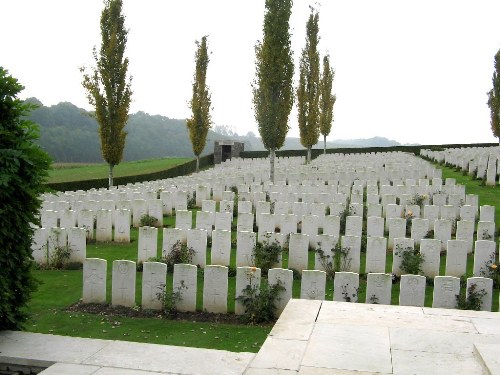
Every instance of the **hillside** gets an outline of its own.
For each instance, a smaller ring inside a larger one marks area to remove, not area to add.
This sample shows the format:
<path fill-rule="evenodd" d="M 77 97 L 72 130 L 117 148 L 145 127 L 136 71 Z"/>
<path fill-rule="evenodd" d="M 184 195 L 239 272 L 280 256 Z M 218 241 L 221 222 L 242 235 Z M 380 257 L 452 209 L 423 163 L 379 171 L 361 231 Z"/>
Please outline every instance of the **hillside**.
<path fill-rule="evenodd" d="M 45 106 L 36 98 L 31 98 L 27 100 L 38 105 L 37 109 L 33 110 L 29 118 L 40 125 L 40 144 L 51 156 L 55 162 L 74 162 L 93 163 L 102 162 L 98 133 L 98 126 L 91 113 L 68 102 L 63 102 L 49 107 Z M 185 120 L 173 119 L 164 116 L 147 114 L 141 111 L 130 115 L 126 128 L 128 134 L 124 154 L 124 161 L 128 161 L 166 157 L 193 157 L 191 145 L 186 127 Z M 245 151 L 260 151 L 264 149 L 261 139 L 250 132 L 243 136 L 234 133 L 226 126 L 217 126 L 209 132 L 203 155 L 211 153 L 213 149 L 213 142 L 217 140 L 230 139 L 241 141 L 245 143 Z M 371 139 L 341 140 L 326 143 L 328 148 L 341 147 L 351 147 L 388 146 L 399 145 L 399 143 L 385 138 L 376 137 Z M 287 138 L 283 149 L 302 149 L 299 138 Z M 315 148 L 323 148 L 321 141 Z"/>

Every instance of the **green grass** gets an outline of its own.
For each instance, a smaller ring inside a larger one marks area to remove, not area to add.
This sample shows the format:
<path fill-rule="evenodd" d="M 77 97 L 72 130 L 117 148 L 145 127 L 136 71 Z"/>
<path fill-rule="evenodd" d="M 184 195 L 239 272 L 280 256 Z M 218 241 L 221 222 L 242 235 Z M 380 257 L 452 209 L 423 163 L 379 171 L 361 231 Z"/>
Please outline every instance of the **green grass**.
<path fill-rule="evenodd" d="M 107 164 L 91 164 L 79 165 L 74 163 L 62 164 L 60 163 L 53 166 L 49 173 L 48 183 L 55 183 L 86 180 L 108 178 L 109 169 Z M 164 158 L 162 159 L 154 159 L 120 163 L 113 171 L 114 177 L 120 177 L 157 172 L 168 169 L 172 167 L 191 160 L 190 158 Z"/>
<path fill-rule="evenodd" d="M 271 326 L 254 326 L 206 323 L 160 319 L 156 317 L 139 318 L 112 317 L 83 313 L 65 312 L 67 307 L 79 301 L 82 291 L 82 270 L 77 270 L 67 271 L 35 271 L 35 275 L 42 283 L 34 295 L 29 307 L 32 313 L 32 318 L 26 325 L 26 331 L 73 336 L 131 341 L 219 349 L 224 350 L 257 352 L 271 330 Z M 116 259 L 126 259 L 135 261 L 137 257 L 137 229 L 131 229 L 131 244 L 104 243 L 100 244 L 92 243 L 87 244 L 87 257 L 96 257 L 108 260 L 107 289 L 108 303 L 111 299 L 111 279 L 112 261 Z M 477 194 L 481 205 L 492 205 L 496 207 L 496 220 L 498 229 L 500 217 L 500 195 L 497 187 L 480 186 L 480 182 L 450 168 L 443 167 L 443 178 L 451 177 L 456 179 L 458 183 L 465 185 L 467 194 Z M 228 285 L 228 313 L 234 313 L 235 277 L 230 277 Z M 202 311 L 203 274 L 199 270 L 198 277 L 197 310 Z M 366 297 L 366 279 L 361 275 L 358 295 L 358 301 L 364 304 Z M 136 284 L 136 303 L 140 306 L 142 274 L 138 272 Z M 433 286 L 429 284 L 426 288 L 425 306 L 430 307 L 432 303 Z M 399 298 L 399 284 L 393 284 L 391 304 L 397 305 Z M 492 311 L 499 311 L 499 290 L 494 289 Z M 326 300 L 333 300 L 333 282 L 329 280 L 326 286 Z M 300 298 L 300 280 L 295 280 L 293 286 L 293 298 Z M 469 255 L 467 262 L 467 277 L 472 276 L 473 256 Z M 386 272 L 391 273 L 392 252 L 387 252 Z M 172 227 L 175 225 L 175 217 L 165 217 L 163 225 Z M 172 289 L 172 270 L 168 269 L 167 288 Z M 309 270 L 314 268 L 314 251 L 309 253 Z M 445 274 L 445 256 L 441 256 L 440 276 Z M 159 230 L 158 247 L 158 254 L 161 253 L 163 231 Z M 361 274 L 365 268 L 366 253 L 361 253 Z M 288 252 L 283 254 L 283 268 L 288 266 Z M 235 250 L 233 247 L 231 257 L 231 266 L 235 266 Z M 210 264 L 210 248 L 207 252 L 207 264 Z"/>

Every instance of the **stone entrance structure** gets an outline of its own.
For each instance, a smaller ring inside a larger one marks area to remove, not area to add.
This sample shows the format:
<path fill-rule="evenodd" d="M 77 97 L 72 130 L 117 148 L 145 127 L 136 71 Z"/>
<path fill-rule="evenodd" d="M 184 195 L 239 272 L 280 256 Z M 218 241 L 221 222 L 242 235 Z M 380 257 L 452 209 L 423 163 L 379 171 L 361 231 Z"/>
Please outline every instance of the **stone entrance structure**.
<path fill-rule="evenodd" d="M 223 140 L 219 141 L 214 141 L 214 163 L 219 164 L 227 160 L 231 160 L 234 157 L 239 157 L 240 153 L 244 151 L 244 143 L 236 141 L 228 140 Z"/>

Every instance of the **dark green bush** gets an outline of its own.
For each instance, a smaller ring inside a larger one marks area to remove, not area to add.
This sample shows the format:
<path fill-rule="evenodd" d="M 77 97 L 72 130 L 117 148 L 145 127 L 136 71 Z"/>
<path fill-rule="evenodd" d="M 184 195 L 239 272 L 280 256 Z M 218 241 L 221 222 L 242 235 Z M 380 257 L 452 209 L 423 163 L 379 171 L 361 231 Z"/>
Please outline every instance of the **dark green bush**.
<path fill-rule="evenodd" d="M 31 252 L 31 240 L 33 233 L 30 223 L 38 223 L 37 215 L 41 205 L 40 196 L 50 163 L 49 157 L 35 142 L 39 137 L 38 128 L 35 124 L 25 119 L 30 110 L 34 108 L 31 104 L 23 103 L 17 96 L 24 88 L 2 66 L 0 69 L 0 208 L 0 330 L 11 329 L 20 329 L 28 316 L 26 307 L 32 293 L 36 288 L 36 283 L 31 273 L 33 264 Z"/>

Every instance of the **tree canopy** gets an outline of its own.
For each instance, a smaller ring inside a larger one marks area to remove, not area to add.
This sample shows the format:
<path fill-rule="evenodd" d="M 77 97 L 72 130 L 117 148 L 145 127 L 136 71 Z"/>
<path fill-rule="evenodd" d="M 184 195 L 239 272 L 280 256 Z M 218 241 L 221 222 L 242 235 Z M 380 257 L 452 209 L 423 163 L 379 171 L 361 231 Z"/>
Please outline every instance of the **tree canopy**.
<path fill-rule="evenodd" d="M 265 148 L 270 151 L 270 157 L 271 169 L 270 173 L 271 181 L 274 181 L 274 159 L 275 151 L 283 146 L 289 128 L 288 119 L 293 103 L 293 88 L 292 83 L 294 68 L 290 37 L 289 26 L 292 4 L 292 0 L 266 0 L 263 30 L 263 40 L 255 45 L 256 61 L 256 77 L 253 84 L 253 103 L 256 121 Z"/>
<path fill-rule="evenodd" d="M 498 138 L 500 143 L 500 50 L 495 54 L 494 61 L 494 71 L 492 79 L 492 83 L 493 87 L 488 93 L 488 99 L 487 103 L 490 109 L 490 123 L 492 132 L 494 136 Z"/>
<path fill-rule="evenodd" d="M 323 57 L 323 72 L 321 77 L 320 90 L 320 106 L 319 122 L 320 132 L 324 138 L 324 151 L 326 154 L 326 136 L 330 134 L 333 122 L 333 107 L 337 98 L 332 92 L 334 74 L 334 70 L 330 66 L 330 58 L 328 54 Z"/>
<path fill-rule="evenodd" d="M 25 88 L 2 67 L 0 68 L 0 203 L 0 291 L 0 330 L 11 329 L 20 329 L 27 318 L 26 306 L 32 293 L 36 288 L 36 283 L 31 273 L 32 263 L 31 241 L 33 233 L 30 223 L 37 224 L 37 217 L 41 204 L 39 196 L 43 189 L 42 184 L 47 176 L 50 160 L 48 156 L 35 142 L 38 137 L 38 127 L 25 117 L 32 108 L 31 104 L 23 102 L 16 96 Z"/>
<path fill-rule="evenodd" d="M 86 91 L 89 103 L 95 108 L 95 116 L 99 125 L 99 133 L 103 158 L 109 164 L 110 170 L 109 183 L 112 187 L 112 169 L 122 161 L 125 144 L 125 140 L 127 133 L 123 130 L 127 121 L 132 92 L 131 87 L 131 77 L 127 81 L 128 58 L 124 57 L 128 32 L 124 25 L 125 18 L 122 14 L 122 0 L 105 0 L 100 22 L 101 34 L 101 47 L 98 53 L 95 47 L 93 53 L 96 65 L 88 75 L 82 67 L 83 79 L 82 84 Z"/>

